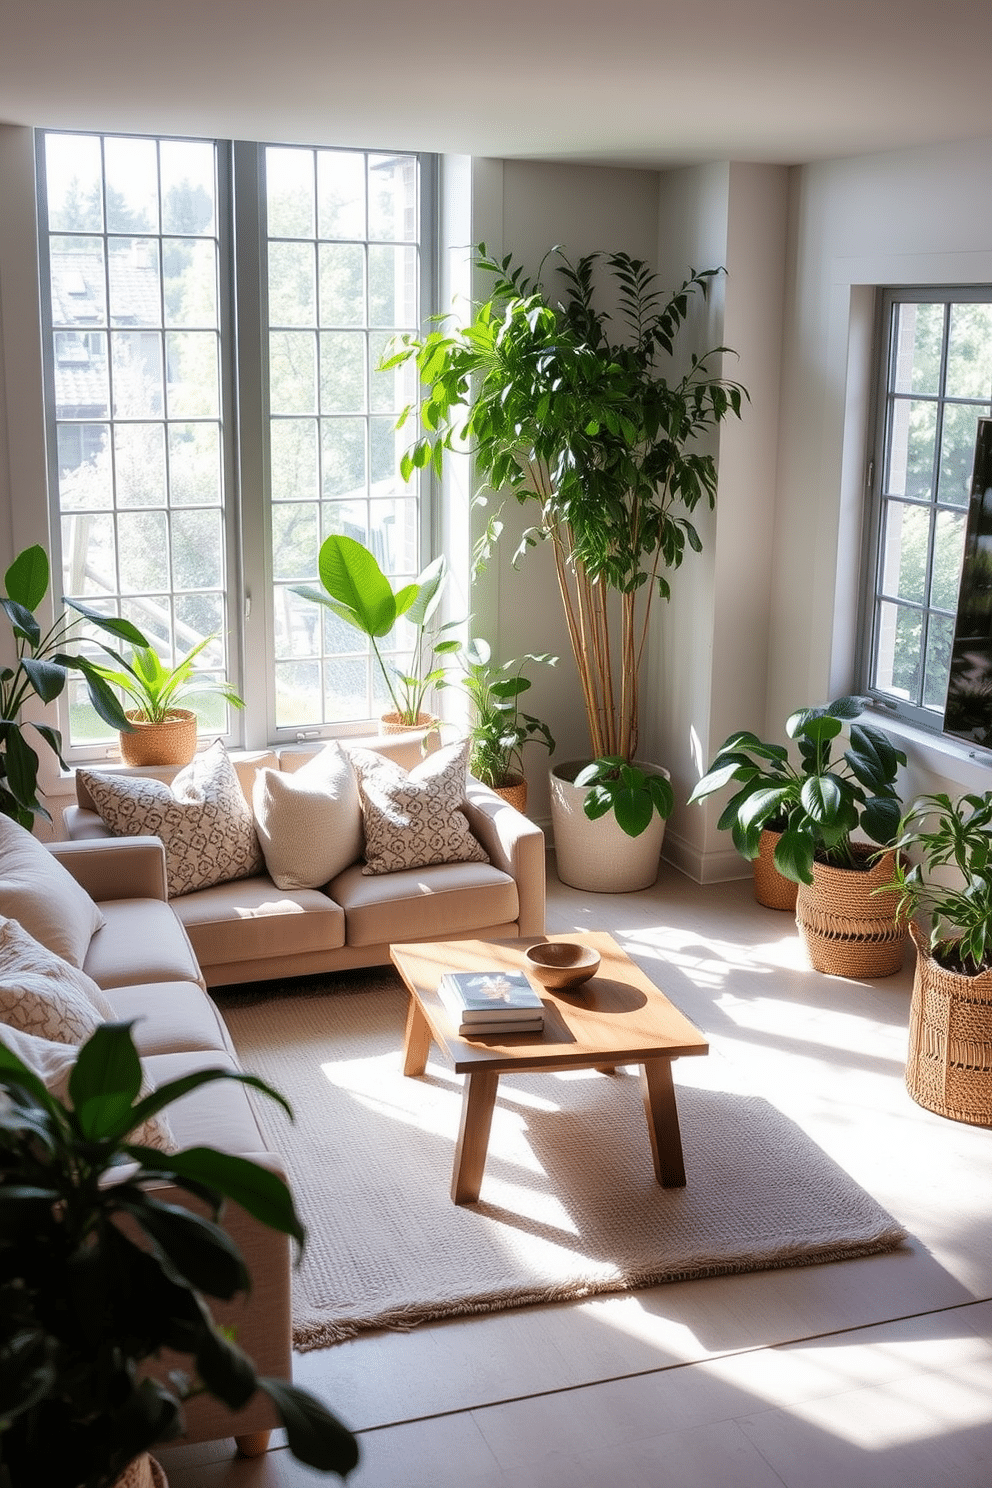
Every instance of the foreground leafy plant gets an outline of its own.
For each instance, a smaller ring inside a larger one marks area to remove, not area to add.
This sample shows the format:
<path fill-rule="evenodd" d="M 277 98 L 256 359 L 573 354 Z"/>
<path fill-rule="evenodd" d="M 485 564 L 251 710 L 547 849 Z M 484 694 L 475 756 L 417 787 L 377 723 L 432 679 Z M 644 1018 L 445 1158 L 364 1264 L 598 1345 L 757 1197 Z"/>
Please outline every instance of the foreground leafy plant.
<path fill-rule="evenodd" d="M 691 356 L 685 373 L 666 375 L 693 297 L 704 297 L 717 269 L 693 272 L 671 297 L 661 292 L 649 265 L 624 253 L 586 255 L 573 264 L 558 248 L 550 253 L 565 289 L 556 301 L 538 278 L 531 280 L 509 256 L 497 261 L 480 244 L 476 265 L 492 278 L 492 293 L 460 328 L 443 324 L 422 337 L 403 336 L 383 365 L 388 369 L 413 359 L 428 392 L 420 408 L 424 430 L 400 465 L 405 476 L 430 465 L 440 473 L 446 452 L 467 440 L 481 477 L 493 492 L 507 492 L 537 513 L 515 557 L 541 541 L 550 541 L 595 758 L 635 759 L 639 728 L 639 682 L 653 599 L 671 596 L 666 572 L 680 567 L 687 549 L 703 548 L 691 516 L 698 506 L 715 504 L 717 473 L 714 457 L 694 445 L 731 414 L 739 417 L 746 390 L 716 370 L 727 347 Z M 611 315 L 594 303 L 599 271 L 619 300 L 619 332 L 611 333 Z M 503 528 L 497 510 L 477 553 L 487 557 Z M 615 636 L 610 595 L 619 596 L 619 636 Z"/>
<path fill-rule="evenodd" d="M 250 1359 L 214 1325 L 204 1297 L 227 1299 L 250 1290 L 251 1279 L 238 1249 L 218 1223 L 224 1200 L 236 1201 L 261 1222 L 303 1244 L 304 1232 L 282 1179 L 251 1161 L 204 1146 L 168 1153 L 132 1141 L 136 1127 L 187 1093 L 216 1080 L 239 1080 L 290 1108 L 280 1095 L 256 1077 L 223 1069 L 197 1071 L 140 1097 L 142 1071 L 128 1023 L 102 1025 L 80 1050 L 63 1104 L 5 1045 L 0 1042 L 0 1189 L 5 1217 L 0 1234 L 0 1481 L 8 1488 L 106 1488 L 136 1455 L 182 1431 L 182 1400 L 206 1391 L 236 1411 L 260 1389 L 269 1395 L 285 1426 L 292 1454 L 315 1468 L 346 1475 L 359 1456 L 354 1437 L 318 1400 L 283 1380 L 257 1377 Z M 172 1349 L 191 1359 L 193 1379 L 173 1375 L 168 1386 L 140 1375 L 140 1364 Z M 208 1204 L 211 1219 L 157 1198 L 151 1184 L 165 1180 Z M 128 1237 L 136 1226 L 144 1245 Z"/>
<path fill-rule="evenodd" d="M 898 836 L 901 807 L 895 784 L 899 765 L 906 765 L 906 757 L 879 729 L 854 722 L 871 702 L 865 696 L 845 696 L 822 706 L 802 709 L 789 716 L 784 732 L 797 746 L 800 764 L 794 765 L 786 746 L 764 742 L 750 731 L 738 731 L 726 740 L 690 796 L 690 803 L 700 801 L 735 781 L 740 787 L 724 807 L 717 828 L 731 831 L 736 848 L 748 859 L 757 858 L 761 833 L 766 827 L 782 832 L 774 854 L 775 865 L 784 876 L 796 882 L 811 884 L 814 860 L 853 870 L 861 865 L 852 848 L 852 836 L 859 827 L 876 844 L 891 845 Z M 838 754 L 835 747 L 849 725 L 848 746 Z"/>
<path fill-rule="evenodd" d="M 464 674 L 460 684 L 472 700 L 474 716 L 469 728 L 472 743 L 469 767 L 475 777 L 490 787 L 504 786 L 515 773 L 522 774 L 522 749 L 527 742 L 538 742 L 552 754 L 556 746 L 548 725 L 520 708 L 519 698 L 533 686 L 522 670 L 529 664 L 557 665 L 558 657 L 547 654 L 531 654 L 500 664 L 492 663 L 490 645 L 483 638 L 474 638 L 468 645 L 462 659 Z"/>
<path fill-rule="evenodd" d="M 946 968 L 972 977 L 992 968 L 992 794 L 966 794 L 954 801 L 945 792 L 917 797 L 899 824 L 896 868 L 891 887 L 900 889 L 899 913 L 904 919 L 920 914 L 928 921 L 929 947 L 933 959 Z"/>
<path fill-rule="evenodd" d="M 35 816 L 51 819 L 37 792 L 39 757 L 25 735 L 29 728 L 54 752 L 63 769 L 68 769 L 62 754 L 61 731 L 45 723 L 19 721 L 22 708 L 33 696 L 48 705 L 63 693 L 70 671 L 76 670 L 84 676 L 92 705 L 100 718 L 118 731 L 128 731 L 131 727 L 113 690 L 88 658 L 65 650 L 81 620 L 63 614 L 44 632 L 35 613 L 49 592 L 50 562 L 43 548 L 36 545 L 21 551 L 4 575 L 6 594 L 0 597 L 0 603 L 10 622 L 16 647 L 16 666 L 0 668 L 0 812 L 30 830 Z M 131 622 L 118 617 L 106 616 L 77 601 L 66 601 L 82 618 L 118 639 L 140 647 L 148 646 L 146 638 Z"/>

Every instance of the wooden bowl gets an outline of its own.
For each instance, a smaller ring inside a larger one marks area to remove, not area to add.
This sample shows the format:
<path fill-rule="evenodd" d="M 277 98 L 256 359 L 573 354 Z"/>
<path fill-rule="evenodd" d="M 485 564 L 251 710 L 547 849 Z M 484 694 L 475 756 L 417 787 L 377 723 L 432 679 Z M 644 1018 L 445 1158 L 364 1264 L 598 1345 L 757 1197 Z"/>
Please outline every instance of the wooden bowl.
<path fill-rule="evenodd" d="M 549 942 L 532 946 L 525 952 L 526 970 L 543 985 L 552 990 L 563 990 L 576 987 L 595 975 L 600 965 L 601 959 L 599 952 L 582 944 L 569 942 Z"/>

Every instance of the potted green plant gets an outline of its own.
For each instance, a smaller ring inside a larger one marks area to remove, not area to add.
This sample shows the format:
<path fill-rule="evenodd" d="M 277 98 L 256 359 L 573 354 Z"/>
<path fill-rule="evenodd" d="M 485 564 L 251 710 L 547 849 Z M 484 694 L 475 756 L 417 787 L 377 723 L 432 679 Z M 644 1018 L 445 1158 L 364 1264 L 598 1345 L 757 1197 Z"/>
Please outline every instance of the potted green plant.
<path fill-rule="evenodd" d="M 447 670 L 436 659 L 458 651 L 461 641 L 444 633 L 454 629 L 455 622 L 438 625 L 436 619 L 448 573 L 443 556 L 432 561 L 414 582 L 395 591 L 368 547 L 349 537 L 335 534 L 328 537 L 320 547 L 318 562 L 322 591 L 311 586 L 294 586 L 293 592 L 326 608 L 367 637 L 392 701 L 392 712 L 383 715 L 383 729 L 433 727 L 438 721 L 425 705 L 431 689 L 444 684 Z M 388 662 L 377 643 L 392 632 L 402 617 L 414 628 L 415 641 L 406 672 Z"/>
<path fill-rule="evenodd" d="M 71 671 L 78 671 L 85 679 L 92 705 L 100 717 L 112 727 L 126 732 L 130 727 L 117 697 L 86 657 L 66 650 L 83 619 L 118 639 L 139 647 L 147 644 L 144 634 L 126 619 L 103 615 L 78 601 L 67 601 L 81 618 L 60 615 L 46 631 L 35 614 L 48 592 L 50 576 L 49 558 L 40 544 L 22 550 L 4 574 L 5 593 L 0 601 L 12 628 L 16 654 L 16 665 L 0 668 L 0 811 L 30 830 L 36 815 L 50 820 L 50 814 L 38 798 L 39 757 L 26 737 L 29 728 L 53 751 L 64 770 L 61 732 L 49 724 L 19 720 L 24 705 L 33 697 L 48 705 L 61 696 Z"/>
<path fill-rule="evenodd" d="M 992 792 L 950 798 L 945 792 L 917 797 L 900 822 L 895 870 L 888 887 L 899 892 L 898 914 L 908 921 L 917 956 L 911 1007 L 906 1079 L 908 1091 L 920 1105 L 952 1119 L 983 1126 L 992 1126 Z"/>
<path fill-rule="evenodd" d="M 248 1357 L 213 1323 L 205 1297 L 228 1298 L 251 1287 L 244 1260 L 218 1222 L 223 1200 L 236 1201 L 263 1223 L 303 1244 L 304 1234 L 287 1187 L 278 1176 L 248 1160 L 205 1147 L 169 1152 L 141 1144 L 141 1125 L 195 1088 L 215 1080 L 238 1080 L 289 1107 L 281 1096 L 257 1077 L 219 1068 L 197 1071 L 141 1097 L 142 1070 L 127 1023 L 107 1023 L 82 1046 L 71 1072 L 65 1101 L 59 1099 L 0 1041 L 0 1172 L 5 1217 L 0 1232 L 0 1480 L 6 1488 L 106 1488 L 149 1449 L 182 1433 L 182 1400 L 203 1390 L 238 1410 L 260 1389 L 272 1399 L 294 1455 L 317 1469 L 346 1474 L 359 1458 L 355 1438 L 317 1399 L 284 1380 L 258 1377 Z M 167 1348 L 190 1359 L 190 1375 L 170 1374 L 167 1382 L 143 1374 L 140 1367 Z M 156 1198 L 153 1184 L 163 1181 L 186 1191 L 210 1210 L 210 1218 Z"/>
<path fill-rule="evenodd" d="M 717 479 L 715 460 L 697 441 L 729 415 L 739 416 L 746 391 L 714 370 L 726 347 L 688 358 L 688 370 L 670 372 L 678 338 L 694 296 L 704 295 L 717 270 L 694 272 L 670 298 L 658 290 L 657 277 L 647 264 L 624 253 L 586 255 L 573 264 L 560 249 L 552 250 L 533 281 L 508 256 L 497 261 L 480 244 L 476 266 L 492 278 L 492 290 L 463 327 L 441 324 L 422 337 L 402 336 L 384 364 L 388 368 L 414 358 L 426 391 L 420 410 L 424 430 L 400 464 L 404 475 L 431 465 L 440 470 L 446 450 L 467 440 L 479 474 L 492 492 L 507 492 L 536 515 L 516 555 L 541 541 L 550 542 L 585 709 L 598 789 L 578 814 L 612 816 L 624 836 L 638 837 L 658 818 L 661 830 L 675 800 L 669 789 L 632 784 L 628 773 L 657 774 L 635 764 L 639 733 L 639 684 L 653 601 L 670 597 L 666 573 L 679 567 L 687 549 L 702 549 L 691 515 L 699 504 L 714 505 Z M 557 812 L 555 780 L 581 777 L 582 760 L 554 767 L 552 801 L 560 875 L 567 812 Z M 582 888 L 589 854 L 581 843 L 571 856 L 565 880 Z M 597 278 L 619 299 L 616 333 L 610 313 L 596 302 Z M 499 510 L 490 521 L 477 553 L 484 560 L 502 531 Z M 560 272 L 561 298 L 540 282 L 549 259 Z M 657 832 L 649 883 L 656 876 L 661 832 Z M 619 855 L 629 867 L 636 854 L 628 841 Z"/>
<path fill-rule="evenodd" d="M 758 856 L 762 832 L 771 827 L 780 833 L 772 858 L 779 873 L 799 886 L 796 901 L 797 920 L 815 970 L 854 976 L 880 976 L 894 973 L 901 964 L 905 927 L 897 921 L 895 896 L 875 894 L 893 874 L 893 852 L 879 857 L 876 846 L 895 844 L 902 810 L 896 784 L 899 767 L 907 758 L 880 729 L 856 722 L 871 700 L 861 696 L 845 696 L 822 706 L 800 709 L 787 720 L 785 732 L 799 758 L 794 762 L 786 745 L 766 743 L 747 730 L 728 737 L 688 800 L 700 802 L 733 782 L 738 786 L 719 818 L 718 827 L 731 830 L 737 848 L 749 860 Z M 859 830 L 870 840 L 866 843 L 855 837 Z"/>
<path fill-rule="evenodd" d="M 472 719 L 468 730 L 472 741 L 469 765 L 471 774 L 523 811 L 526 807 L 527 785 L 522 766 L 522 748 L 529 742 L 539 743 L 551 753 L 555 750 L 555 741 L 547 724 L 521 709 L 519 699 L 533 684 L 522 672 L 528 664 L 557 665 L 558 657 L 548 654 L 531 654 L 500 664 L 493 663 L 489 642 L 477 637 L 470 641 L 461 659 L 463 670 L 461 685 L 472 701 Z"/>
<path fill-rule="evenodd" d="M 117 664 L 112 668 L 93 663 L 87 669 L 88 674 L 95 672 L 108 684 L 120 689 L 136 706 L 125 713 L 130 729 L 121 733 L 120 745 L 122 758 L 128 765 L 187 764 L 196 751 L 198 720 L 195 711 L 178 705 L 196 695 L 220 695 L 230 704 L 241 709 L 245 704 L 230 683 L 196 671 L 194 661 L 216 637 L 208 635 L 191 648 L 175 666 L 166 665 L 155 648 L 147 644 L 133 647 L 130 661 L 104 648 Z"/>

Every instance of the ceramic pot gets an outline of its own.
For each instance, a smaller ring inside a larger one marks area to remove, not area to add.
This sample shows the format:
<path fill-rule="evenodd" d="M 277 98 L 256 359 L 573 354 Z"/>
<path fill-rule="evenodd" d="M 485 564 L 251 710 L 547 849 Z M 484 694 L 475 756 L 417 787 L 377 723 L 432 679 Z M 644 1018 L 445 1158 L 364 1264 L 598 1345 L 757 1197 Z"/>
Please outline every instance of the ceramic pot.
<path fill-rule="evenodd" d="M 552 824 L 558 876 L 563 883 L 584 891 L 608 893 L 629 892 L 649 887 L 656 881 L 666 821 L 655 812 L 647 829 L 637 837 L 630 837 L 618 825 L 612 812 L 596 820 L 586 817 L 583 807 L 589 787 L 575 785 L 573 778 L 588 761 L 571 761 L 554 766 L 550 772 L 550 796 Z M 662 767 L 635 760 L 637 768 L 670 778 Z"/>
<path fill-rule="evenodd" d="M 812 885 L 799 884 L 796 905 L 796 920 L 814 970 L 867 981 L 896 973 L 901 968 L 907 929 L 905 922 L 896 919 L 899 891 L 875 892 L 893 879 L 894 855 L 890 852 L 865 870 L 835 867 L 814 861 Z M 880 850 L 871 844 L 853 844 L 854 856 L 865 862 Z"/>
<path fill-rule="evenodd" d="M 926 937 L 914 922 L 910 928 L 917 955 L 910 1016 L 906 1079 L 907 1091 L 919 1105 L 952 1120 L 985 1127 L 992 1127 L 992 970 L 971 977 L 943 967 L 930 956 Z"/>
<path fill-rule="evenodd" d="M 176 708 L 170 711 L 162 723 L 143 722 L 137 709 L 124 714 L 134 726 L 132 731 L 119 734 L 121 756 L 124 763 L 134 766 L 165 765 L 184 766 L 192 760 L 197 748 L 197 715 L 190 710 Z"/>

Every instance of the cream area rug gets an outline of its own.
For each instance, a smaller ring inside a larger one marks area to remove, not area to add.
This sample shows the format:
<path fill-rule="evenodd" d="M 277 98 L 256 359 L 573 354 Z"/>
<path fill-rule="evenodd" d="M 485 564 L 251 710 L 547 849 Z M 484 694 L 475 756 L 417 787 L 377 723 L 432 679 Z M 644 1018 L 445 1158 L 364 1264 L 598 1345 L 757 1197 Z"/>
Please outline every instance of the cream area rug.
<path fill-rule="evenodd" d="M 474 1205 L 455 1207 L 449 1194 L 462 1084 L 434 1048 L 424 1077 L 407 1078 L 400 1072 L 407 995 L 391 971 L 327 979 L 325 991 L 255 991 L 217 996 L 244 1065 L 288 1096 L 296 1115 L 292 1124 L 276 1104 L 250 1093 L 270 1143 L 283 1157 L 309 1240 L 302 1264 L 294 1274 L 294 1346 L 316 1350 L 375 1327 L 407 1327 L 440 1318 L 721 1274 L 818 1263 L 893 1249 L 906 1235 L 894 1220 L 800 1129 L 761 1097 L 726 1089 L 728 1063 L 709 1058 L 678 1061 L 674 1067 L 687 1174 L 686 1188 L 663 1190 L 655 1181 L 637 1071 L 502 1075 L 480 1198 Z"/>

